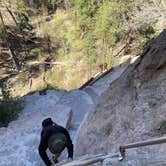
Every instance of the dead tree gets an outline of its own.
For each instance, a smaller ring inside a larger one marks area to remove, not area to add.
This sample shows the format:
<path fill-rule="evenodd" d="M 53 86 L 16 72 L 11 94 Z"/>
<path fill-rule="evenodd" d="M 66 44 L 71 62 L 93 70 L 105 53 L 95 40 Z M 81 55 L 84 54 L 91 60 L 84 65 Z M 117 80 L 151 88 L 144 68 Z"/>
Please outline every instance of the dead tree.
<path fill-rule="evenodd" d="M 6 8 L 7 10 L 11 16 L 13 20 L 14 21 L 16 26 L 22 35 L 23 39 L 23 43 L 24 41 L 23 45 L 23 49 L 25 53 L 26 58 L 28 55 L 28 54 L 24 45 L 25 45 L 25 38 L 23 33 L 14 15 L 11 10 L 7 7 Z"/>
<path fill-rule="evenodd" d="M 1 10 L 0 12 L 0 16 L 3 28 L 2 31 L 3 29 L 4 38 L 9 49 L 12 60 L 15 66 L 17 71 L 20 71 L 21 69 L 21 67 L 18 61 L 14 51 L 11 46 L 10 42 L 8 40 L 7 32 L 5 23 L 4 22 L 3 17 L 1 13 Z"/>

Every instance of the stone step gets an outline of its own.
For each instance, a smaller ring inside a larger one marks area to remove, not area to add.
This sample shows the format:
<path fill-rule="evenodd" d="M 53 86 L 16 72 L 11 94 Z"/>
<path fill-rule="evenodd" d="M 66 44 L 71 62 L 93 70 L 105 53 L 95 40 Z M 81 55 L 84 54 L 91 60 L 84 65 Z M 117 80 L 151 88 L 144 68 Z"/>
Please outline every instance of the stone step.
<path fill-rule="evenodd" d="M 98 94 L 97 94 L 92 86 L 87 86 L 82 90 L 84 91 L 90 95 L 92 99 L 96 106 L 99 96 Z"/>
<path fill-rule="evenodd" d="M 80 123 L 83 119 L 86 113 L 90 111 L 94 106 L 94 103 L 90 95 L 84 91 L 80 90 L 74 90 L 72 91 L 71 91 L 66 94 L 62 97 L 60 99 L 57 103 L 58 104 L 67 105 L 65 106 L 71 107 L 73 115 L 72 119 L 72 123 L 76 124 Z"/>

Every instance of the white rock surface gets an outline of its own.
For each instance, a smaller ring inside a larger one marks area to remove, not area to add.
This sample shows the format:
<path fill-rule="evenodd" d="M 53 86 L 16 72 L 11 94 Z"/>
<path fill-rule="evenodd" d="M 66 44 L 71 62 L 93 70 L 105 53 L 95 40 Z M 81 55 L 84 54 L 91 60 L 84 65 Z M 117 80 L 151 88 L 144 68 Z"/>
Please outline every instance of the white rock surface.
<path fill-rule="evenodd" d="M 35 112 L 24 113 L 19 116 L 19 119 L 10 123 L 8 128 L 2 128 L 0 129 L 0 133 L 4 133 L 0 136 L 0 166 L 14 166 L 12 165 L 19 166 L 44 166 L 44 165 L 38 154 L 38 148 L 40 137 L 41 128 L 41 124 L 44 118 L 51 117 L 54 121 L 63 126 L 66 127 L 71 115 L 71 109 L 68 107 L 60 105 L 57 105 L 53 107 L 47 107 L 47 111 L 43 110 Z"/>
<path fill-rule="evenodd" d="M 82 121 L 86 113 L 90 111 L 94 106 L 94 103 L 91 97 L 86 92 L 79 90 L 74 90 L 69 92 L 67 92 L 69 93 L 65 95 L 59 100 L 58 104 L 62 104 L 67 106 L 70 107 L 71 107 L 73 115 L 72 118 L 72 123 L 76 124 L 74 125 L 79 125 Z"/>
<path fill-rule="evenodd" d="M 26 106 L 23 110 L 23 112 L 29 112 L 33 111 L 34 112 L 44 110 L 42 111 L 47 110 L 47 107 L 50 106 L 55 106 L 56 104 L 62 96 L 66 94 L 68 92 L 61 90 L 47 90 L 47 95 L 39 95 L 39 92 L 37 92 L 33 94 L 24 96 L 23 99 L 26 105 Z"/>
<path fill-rule="evenodd" d="M 114 68 L 113 69 L 113 70 L 102 78 L 100 79 L 92 85 L 91 85 L 96 94 L 98 94 L 98 96 L 102 96 L 100 95 L 109 87 L 111 83 L 118 79 L 125 70 L 126 70 L 130 63 L 130 60 L 129 60 L 123 64 L 120 65 Z"/>

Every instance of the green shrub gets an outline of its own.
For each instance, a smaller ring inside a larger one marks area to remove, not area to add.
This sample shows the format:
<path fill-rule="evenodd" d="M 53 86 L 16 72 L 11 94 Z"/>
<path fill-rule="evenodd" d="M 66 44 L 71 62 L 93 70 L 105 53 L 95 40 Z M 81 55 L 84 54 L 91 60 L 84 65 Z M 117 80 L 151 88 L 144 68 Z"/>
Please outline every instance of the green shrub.
<path fill-rule="evenodd" d="M 14 0 L 14 2 L 13 2 L 16 8 L 18 13 L 23 12 L 25 12 L 26 8 L 25 1 L 23 0 Z"/>
<path fill-rule="evenodd" d="M 141 26 L 139 30 L 139 33 L 147 38 L 151 38 L 152 35 L 155 34 L 155 30 L 153 25 L 146 23 L 145 23 L 142 25 Z"/>
<path fill-rule="evenodd" d="M 23 108 L 23 104 L 21 100 L 12 98 L 13 97 L 10 97 L 9 93 L 6 93 L 3 100 L 0 103 L 0 127 L 7 126 L 9 122 L 17 118 L 18 116 L 18 115 L 22 109 Z"/>

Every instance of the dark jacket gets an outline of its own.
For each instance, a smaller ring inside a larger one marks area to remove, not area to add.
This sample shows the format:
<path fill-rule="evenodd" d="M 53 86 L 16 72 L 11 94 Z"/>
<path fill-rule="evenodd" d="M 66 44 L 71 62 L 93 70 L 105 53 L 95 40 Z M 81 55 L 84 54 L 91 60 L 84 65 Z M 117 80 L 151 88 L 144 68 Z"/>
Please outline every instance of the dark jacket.
<path fill-rule="evenodd" d="M 42 159 L 45 163 L 47 166 L 51 166 L 51 164 L 52 164 L 47 155 L 46 151 L 48 147 L 48 141 L 51 136 L 57 133 L 62 133 L 66 136 L 67 140 L 67 146 L 66 146 L 68 150 L 68 158 L 73 158 L 73 145 L 69 134 L 67 130 L 63 127 L 56 124 L 54 125 L 50 125 L 45 127 L 44 126 L 42 131 L 41 134 L 41 139 L 40 144 L 38 149 L 39 151 L 39 153 Z"/>

